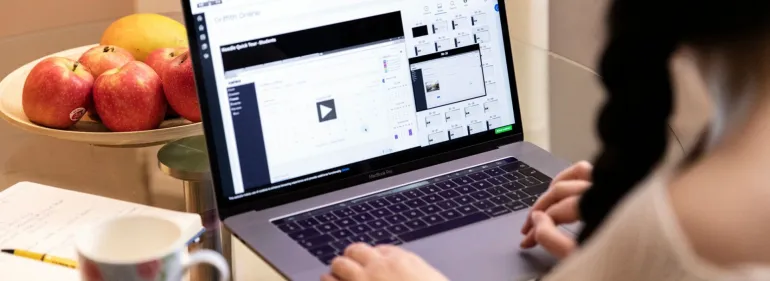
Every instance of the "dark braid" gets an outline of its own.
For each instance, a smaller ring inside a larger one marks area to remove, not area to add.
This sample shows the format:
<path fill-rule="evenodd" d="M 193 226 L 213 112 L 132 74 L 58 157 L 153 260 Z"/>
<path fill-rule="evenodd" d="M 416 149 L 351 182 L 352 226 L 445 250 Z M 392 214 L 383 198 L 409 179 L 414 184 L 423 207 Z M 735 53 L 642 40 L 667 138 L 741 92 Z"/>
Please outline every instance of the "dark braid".
<path fill-rule="evenodd" d="M 580 210 L 585 226 L 579 237 L 579 241 L 583 242 L 591 236 L 617 204 L 637 184 L 648 175 L 662 159 L 668 146 L 669 138 L 668 123 L 674 106 L 671 75 L 669 68 L 670 58 L 679 46 L 687 44 L 700 49 L 733 47 L 730 42 L 750 40 L 754 37 L 769 38 L 760 32 L 770 31 L 770 1 L 735 0 L 731 1 L 685 0 L 654 1 L 646 0 L 614 0 L 608 18 L 608 42 L 600 63 L 600 74 L 608 96 L 598 120 L 598 132 L 602 145 L 602 151 L 594 161 L 593 186 L 584 195 L 580 203 Z"/>

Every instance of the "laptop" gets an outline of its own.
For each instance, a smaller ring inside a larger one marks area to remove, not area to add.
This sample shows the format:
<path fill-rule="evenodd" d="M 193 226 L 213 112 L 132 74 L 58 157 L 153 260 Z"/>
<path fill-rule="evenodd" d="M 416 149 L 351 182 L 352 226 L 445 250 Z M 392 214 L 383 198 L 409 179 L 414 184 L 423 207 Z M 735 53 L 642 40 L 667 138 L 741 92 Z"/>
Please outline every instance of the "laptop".
<path fill-rule="evenodd" d="M 552 177 L 569 165 L 524 139 L 506 11 L 506 0 L 183 0 L 183 4 L 220 219 L 230 231 L 289 280 L 316 280 L 328 270 L 328 263 L 352 242 L 399 245 L 420 255 L 453 280 L 527 280 L 548 269 L 555 261 L 543 250 L 519 251 L 520 231 L 530 207 L 548 187 Z"/>

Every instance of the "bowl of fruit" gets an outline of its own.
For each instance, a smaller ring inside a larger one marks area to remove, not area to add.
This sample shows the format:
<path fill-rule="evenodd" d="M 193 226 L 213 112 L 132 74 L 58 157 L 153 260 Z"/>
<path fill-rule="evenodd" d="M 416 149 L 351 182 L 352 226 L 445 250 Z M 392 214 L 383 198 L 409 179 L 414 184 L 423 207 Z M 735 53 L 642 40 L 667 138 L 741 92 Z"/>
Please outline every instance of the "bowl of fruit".
<path fill-rule="evenodd" d="M 60 139 L 102 146 L 125 147 L 140 147 L 160 144 L 186 137 L 202 134 L 200 111 L 184 26 L 175 20 L 157 14 L 137 14 L 124 17 L 114 22 L 104 33 L 99 44 L 79 47 L 49 55 L 31 62 L 19 68 L 0 81 L 0 117 L 25 131 Z"/>

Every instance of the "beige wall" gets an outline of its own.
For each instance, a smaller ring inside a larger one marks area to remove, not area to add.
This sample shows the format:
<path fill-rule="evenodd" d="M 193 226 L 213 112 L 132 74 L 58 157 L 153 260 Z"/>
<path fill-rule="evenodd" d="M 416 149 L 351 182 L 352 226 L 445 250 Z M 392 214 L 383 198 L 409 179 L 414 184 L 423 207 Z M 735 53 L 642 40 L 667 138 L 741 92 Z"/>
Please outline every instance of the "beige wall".
<path fill-rule="evenodd" d="M 550 114 L 551 149 L 553 153 L 573 161 L 593 158 L 598 149 L 595 127 L 596 114 L 604 98 L 604 92 L 596 72 L 596 67 L 604 42 L 604 18 L 610 0 L 601 0 L 563 1 L 551 1 L 549 19 L 550 56 L 549 61 Z M 676 93 L 677 109 L 674 117 L 670 122 L 675 135 L 673 147 L 671 156 L 681 155 L 684 149 L 692 147 L 700 130 L 709 116 L 708 103 L 702 81 L 698 80 L 691 65 L 687 64 L 686 58 L 677 57 L 677 61 L 683 61 L 684 67 L 676 68 L 675 74 L 677 89 Z"/>

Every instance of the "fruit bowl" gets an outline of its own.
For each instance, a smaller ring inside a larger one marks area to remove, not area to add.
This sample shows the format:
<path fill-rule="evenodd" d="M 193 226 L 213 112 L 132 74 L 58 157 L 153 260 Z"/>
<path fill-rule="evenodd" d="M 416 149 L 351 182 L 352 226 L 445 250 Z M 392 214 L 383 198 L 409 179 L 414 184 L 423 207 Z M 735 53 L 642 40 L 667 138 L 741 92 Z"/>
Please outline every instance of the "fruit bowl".
<path fill-rule="evenodd" d="M 65 57 L 77 60 L 86 50 L 98 45 L 91 45 L 71 49 L 49 55 L 27 64 L 15 70 L 0 82 L 0 116 L 13 125 L 31 133 L 42 135 L 64 140 L 86 143 L 99 146 L 120 147 L 140 147 L 156 145 L 183 138 L 203 134 L 201 123 L 193 123 L 181 118 L 165 120 L 158 129 L 145 131 L 131 132 L 110 132 L 102 123 L 89 119 L 87 115 L 68 130 L 51 129 L 37 125 L 29 121 L 24 112 L 22 105 L 22 90 L 27 76 L 35 65 L 40 61 L 51 56 Z"/>

